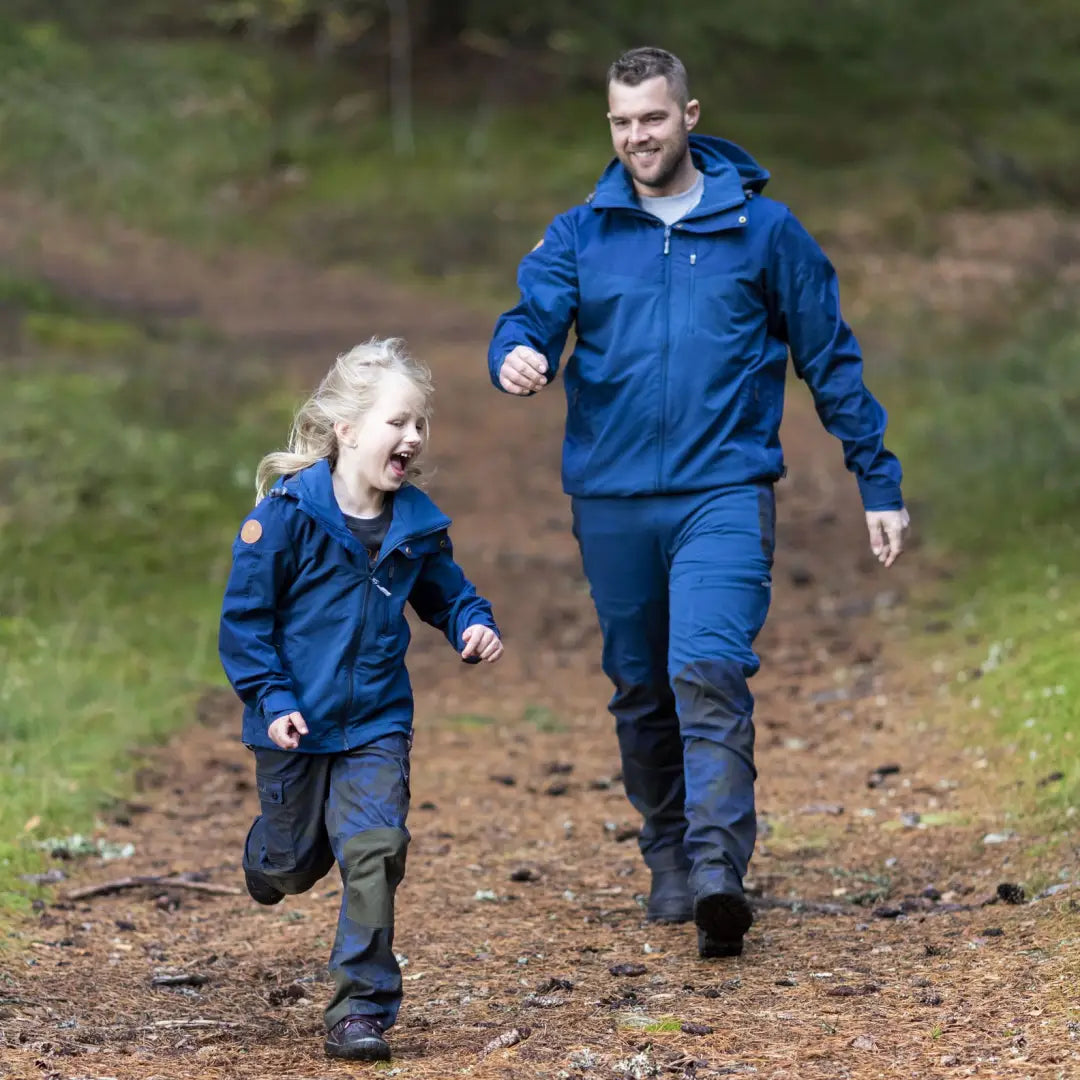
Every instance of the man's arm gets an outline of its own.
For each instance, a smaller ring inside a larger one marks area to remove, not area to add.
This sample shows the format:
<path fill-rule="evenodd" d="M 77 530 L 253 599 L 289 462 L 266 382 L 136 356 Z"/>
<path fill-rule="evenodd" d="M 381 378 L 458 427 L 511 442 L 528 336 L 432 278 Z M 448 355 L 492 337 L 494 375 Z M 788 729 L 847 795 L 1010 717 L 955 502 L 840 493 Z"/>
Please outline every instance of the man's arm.
<path fill-rule="evenodd" d="M 541 242 L 520 262 L 517 281 L 521 295 L 517 305 L 502 315 L 496 325 L 488 356 L 490 378 L 496 387 L 510 393 L 527 394 L 541 390 L 555 377 L 569 330 L 576 316 L 578 303 L 577 261 L 572 223 L 563 214 L 550 224 Z"/>
<path fill-rule="evenodd" d="M 841 314 L 836 273 L 822 249 L 789 212 L 773 237 L 768 274 L 768 299 L 773 333 L 789 344 L 796 374 L 808 383 L 820 418 L 825 428 L 843 442 L 845 465 L 855 474 L 866 514 L 872 549 L 881 562 L 889 566 L 901 552 L 908 519 L 901 492 L 902 471 L 898 459 L 883 446 L 888 415 L 863 382 L 863 360 L 857 340 Z"/>

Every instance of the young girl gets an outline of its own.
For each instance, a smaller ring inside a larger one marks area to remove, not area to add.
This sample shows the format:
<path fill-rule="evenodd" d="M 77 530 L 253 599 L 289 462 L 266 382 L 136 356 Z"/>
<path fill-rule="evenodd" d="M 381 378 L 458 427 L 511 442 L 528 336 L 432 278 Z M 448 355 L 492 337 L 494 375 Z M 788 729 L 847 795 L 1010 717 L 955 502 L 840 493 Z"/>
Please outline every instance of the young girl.
<path fill-rule="evenodd" d="M 243 740 L 254 752 L 261 812 L 248 833 L 243 859 L 248 892 L 265 906 L 309 889 L 337 863 L 343 880 L 343 899 L 329 967 L 337 989 L 325 1013 L 327 1055 L 360 1060 L 387 1060 L 391 1053 L 382 1033 L 395 1022 L 402 994 L 401 973 L 393 950 L 394 894 L 405 870 L 413 700 L 404 660 L 410 634 L 404 611 L 407 600 L 422 619 L 442 631 L 465 661 L 495 663 L 503 650 L 490 605 L 475 590 L 453 559 L 448 519 L 414 483 L 427 439 L 431 378 L 429 370 L 407 355 L 400 340 L 392 339 L 359 345 L 340 358 L 296 416 L 287 452 L 269 454 L 258 466 L 258 503 L 239 531 L 222 611 L 219 651 L 227 676 L 244 704 Z"/>

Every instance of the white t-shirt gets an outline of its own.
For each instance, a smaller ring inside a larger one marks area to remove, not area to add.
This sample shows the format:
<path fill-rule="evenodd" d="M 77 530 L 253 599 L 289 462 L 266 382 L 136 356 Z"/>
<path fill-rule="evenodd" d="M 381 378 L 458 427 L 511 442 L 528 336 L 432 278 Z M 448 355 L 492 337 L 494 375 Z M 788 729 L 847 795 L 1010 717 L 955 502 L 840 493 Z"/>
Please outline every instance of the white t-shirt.
<path fill-rule="evenodd" d="M 639 195 L 639 200 L 643 209 L 662 220 L 669 227 L 690 213 L 700 203 L 704 190 L 704 175 L 695 169 L 696 179 L 693 185 L 684 192 L 675 195 L 655 197 Z"/>

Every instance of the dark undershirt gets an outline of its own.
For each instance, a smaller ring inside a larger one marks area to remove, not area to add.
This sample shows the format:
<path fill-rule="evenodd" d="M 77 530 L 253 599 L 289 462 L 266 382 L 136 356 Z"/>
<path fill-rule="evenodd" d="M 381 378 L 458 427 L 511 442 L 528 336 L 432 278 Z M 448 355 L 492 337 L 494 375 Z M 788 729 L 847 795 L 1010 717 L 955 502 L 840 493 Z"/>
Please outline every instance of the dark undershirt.
<path fill-rule="evenodd" d="M 354 538 L 366 549 L 371 566 L 376 562 L 391 521 L 393 512 L 392 497 L 388 495 L 385 499 L 383 508 L 378 516 L 371 518 L 362 518 L 344 514 L 345 521 Z"/>

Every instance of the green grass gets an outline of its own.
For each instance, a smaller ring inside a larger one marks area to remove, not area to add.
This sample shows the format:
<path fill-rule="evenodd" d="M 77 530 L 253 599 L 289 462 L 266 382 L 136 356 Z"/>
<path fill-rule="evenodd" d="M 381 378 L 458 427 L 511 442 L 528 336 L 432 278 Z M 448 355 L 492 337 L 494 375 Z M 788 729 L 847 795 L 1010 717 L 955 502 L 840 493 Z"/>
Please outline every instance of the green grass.
<path fill-rule="evenodd" d="M 513 290 L 513 269 L 555 213 L 585 198 L 611 153 L 600 90 L 528 104 L 507 104 L 477 88 L 452 110 L 418 82 L 415 155 L 394 156 L 382 85 L 345 63 L 314 68 L 293 53 L 258 51 L 225 39 L 167 41 L 118 36 L 108 41 L 78 42 L 50 24 L 0 23 L 0 181 L 25 185 L 90 214 L 111 215 L 197 243 L 269 242 L 321 260 L 353 261 L 462 293 L 503 298 Z M 1011 96 L 1006 109 L 979 96 L 978 86 L 960 86 L 946 113 L 934 95 L 859 65 L 828 63 L 810 56 L 784 57 L 780 77 L 760 78 L 760 58 L 747 56 L 702 72 L 703 128 L 744 143 L 777 176 L 770 190 L 793 204 L 826 240 L 841 215 L 862 206 L 882 236 L 935 245 L 929 213 L 972 200 L 1029 205 L 1033 184 L 987 174 L 961 146 L 961 131 L 1014 158 L 1032 174 L 1073 177 L 1079 164 L 1067 100 L 1068 68 L 1055 72 L 1049 89 Z"/>
<path fill-rule="evenodd" d="M 208 684 L 223 682 L 216 655 L 217 614 L 233 534 L 252 498 L 251 473 L 270 431 L 287 429 L 287 413 L 214 359 L 212 352 L 181 340 L 150 345 L 135 325 L 107 335 L 117 348 L 88 350 L 99 323 L 116 328 L 116 321 L 52 310 L 48 292 L 40 292 L 30 338 L 56 320 L 64 329 L 47 352 L 29 343 L 5 361 L 0 409 L 0 492 L 0 698 L 5 736 L 0 745 L 0 894 L 26 891 L 16 877 L 40 864 L 35 839 L 94 829 L 95 815 L 129 790 L 138 747 L 193 722 L 195 700 Z M 79 346 L 71 356 L 57 350 L 56 340 L 71 340 Z"/>
<path fill-rule="evenodd" d="M 925 618 L 951 622 L 952 631 L 918 645 L 928 655 L 932 650 L 954 677 L 955 697 L 979 718 L 968 722 L 995 731 L 1011 750 L 1017 773 L 1026 780 L 1022 802 L 1057 816 L 1080 799 L 1080 761 L 1074 741 L 1080 731 L 1080 685 L 1076 661 L 1080 648 L 1080 326 L 1071 303 L 1054 312 L 1036 307 L 1017 315 L 1011 338 L 1003 342 L 927 341 L 914 347 L 913 376 L 893 393 L 896 442 L 907 469 L 906 492 L 919 503 L 920 529 L 955 572 L 944 593 L 952 608 Z M 1037 787 L 1037 780 L 1060 770 L 1064 778 Z M 941 589 L 922 599 L 939 606 Z"/>

